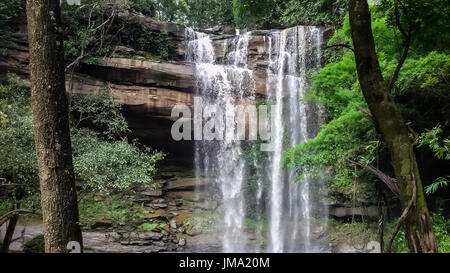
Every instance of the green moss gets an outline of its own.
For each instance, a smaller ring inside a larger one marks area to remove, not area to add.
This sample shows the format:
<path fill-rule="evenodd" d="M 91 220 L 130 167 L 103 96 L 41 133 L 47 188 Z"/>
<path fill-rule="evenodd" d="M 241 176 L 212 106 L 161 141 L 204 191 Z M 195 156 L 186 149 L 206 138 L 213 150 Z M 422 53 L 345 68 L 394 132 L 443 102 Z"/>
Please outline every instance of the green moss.
<path fill-rule="evenodd" d="M 330 219 L 328 223 L 329 233 L 329 240 L 339 243 L 344 243 L 348 244 L 353 245 L 359 244 L 371 241 L 378 241 L 377 234 L 377 227 L 376 223 L 365 223 L 359 222 L 347 223 L 332 219 Z"/>
<path fill-rule="evenodd" d="M 151 231 L 157 228 L 158 226 L 158 224 L 156 223 L 144 223 L 139 226 L 139 228 L 140 230 L 145 231 Z"/>
<path fill-rule="evenodd" d="M 205 212 L 199 212 L 192 216 L 186 221 L 184 225 L 188 228 L 190 227 L 191 231 L 195 233 L 206 233 L 214 231 L 218 231 L 222 225 L 221 226 L 221 221 L 222 217 L 218 214 L 213 212 L 207 211 L 203 211 Z"/>
<path fill-rule="evenodd" d="M 267 232 L 269 229 L 269 225 L 266 219 L 259 219 L 245 218 L 244 221 L 244 225 L 247 230 L 251 232 L 259 231 L 263 232 Z"/>
<path fill-rule="evenodd" d="M 128 197 L 122 195 L 98 196 L 94 193 L 89 193 L 80 195 L 83 195 L 79 203 L 80 223 L 85 226 L 89 226 L 98 221 L 111 221 L 114 226 L 118 226 L 121 222 L 127 226 L 136 227 L 144 221 L 145 215 L 145 211 L 144 207 L 136 204 Z M 144 228 L 148 228 L 148 226 L 144 226 Z"/>
<path fill-rule="evenodd" d="M 25 253 L 44 253 L 45 251 L 45 245 L 44 236 L 42 235 L 37 235 L 29 241 L 24 244 L 23 251 Z"/>

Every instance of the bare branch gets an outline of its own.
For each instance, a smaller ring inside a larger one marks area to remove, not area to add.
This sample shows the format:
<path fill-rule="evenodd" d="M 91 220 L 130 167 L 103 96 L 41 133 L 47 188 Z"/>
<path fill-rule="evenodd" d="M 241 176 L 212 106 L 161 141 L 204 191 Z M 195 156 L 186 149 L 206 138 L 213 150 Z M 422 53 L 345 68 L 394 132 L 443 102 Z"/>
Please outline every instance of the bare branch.
<path fill-rule="evenodd" d="M 12 216 L 22 214 L 40 214 L 35 211 L 37 210 L 31 209 L 17 209 L 9 212 L 0 217 L 0 226 L 2 225 L 12 217 Z"/>
<path fill-rule="evenodd" d="M 388 90 L 391 91 L 394 85 L 398 78 L 401 69 L 408 55 L 410 45 L 411 41 L 412 31 L 412 21 L 411 21 L 406 8 L 400 0 L 394 0 L 394 11 L 396 22 L 397 27 L 402 35 L 404 40 L 403 51 L 402 55 L 399 60 L 396 68 L 390 82 L 388 86 Z M 409 30 L 405 31 L 400 21 L 400 15 L 397 3 L 401 6 L 407 20 L 408 25 L 408 29 Z"/>
<path fill-rule="evenodd" d="M 374 124 L 375 124 L 375 121 L 372 114 L 368 111 L 362 107 L 352 102 L 351 102 L 355 107 L 363 113 L 366 118 Z"/>
<path fill-rule="evenodd" d="M 339 47 L 343 47 L 348 49 L 352 51 L 353 53 L 354 51 L 354 50 L 350 45 L 346 44 L 336 44 L 334 45 L 327 46 L 323 49 L 327 49 Z"/>
<path fill-rule="evenodd" d="M 367 170 L 377 176 L 391 191 L 396 197 L 397 199 L 399 196 L 399 190 L 396 179 L 391 177 L 385 173 L 378 169 L 372 166 L 362 163 L 350 160 L 349 160 L 351 163 L 359 166 Z"/>
<path fill-rule="evenodd" d="M 75 66 L 77 66 L 84 57 L 84 50 L 82 47 L 82 51 L 80 55 L 80 56 L 77 57 L 73 62 L 66 66 L 65 71 L 65 72 L 69 71 L 69 69 Z"/>
<path fill-rule="evenodd" d="M 116 5 L 113 6 L 112 9 L 110 16 L 102 23 L 98 26 L 94 27 L 95 22 L 92 21 L 92 15 L 94 11 L 98 4 L 94 4 L 89 12 L 88 23 L 86 28 L 86 32 L 88 33 L 95 34 L 98 30 L 103 28 L 107 23 L 113 20 L 116 15 Z M 79 65 L 79 64 L 85 56 L 85 45 L 83 41 L 80 51 L 80 55 L 71 63 L 65 68 L 65 72 L 69 71 L 70 68 L 74 67 Z"/>

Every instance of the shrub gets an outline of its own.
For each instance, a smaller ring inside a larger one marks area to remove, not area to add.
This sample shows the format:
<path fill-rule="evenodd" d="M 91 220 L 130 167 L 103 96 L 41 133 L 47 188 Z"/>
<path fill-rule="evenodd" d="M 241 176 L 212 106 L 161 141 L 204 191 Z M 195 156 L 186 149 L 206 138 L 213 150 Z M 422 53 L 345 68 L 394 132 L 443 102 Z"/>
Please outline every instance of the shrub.
<path fill-rule="evenodd" d="M 128 125 L 124 117 L 121 112 L 124 105 L 111 96 L 108 89 L 104 87 L 98 94 L 92 95 L 77 96 L 73 97 L 71 105 L 71 111 L 74 117 L 77 126 L 87 125 L 92 127 L 96 131 L 97 131 L 102 138 L 108 140 L 118 140 L 125 139 L 129 133 Z"/>
<path fill-rule="evenodd" d="M 143 26 L 139 37 L 136 43 L 136 47 L 138 50 L 142 50 L 150 53 L 155 56 L 159 57 L 161 59 L 166 60 L 171 59 L 177 54 L 177 50 L 174 44 L 170 38 L 167 32 L 160 32 L 154 31 L 147 27 Z"/>
<path fill-rule="evenodd" d="M 110 221 L 115 227 L 123 222 L 132 227 L 136 227 L 137 225 L 141 224 L 144 219 L 145 213 L 145 208 L 135 203 L 129 198 L 121 194 L 117 195 L 111 195 L 99 196 L 95 193 L 90 192 L 83 195 L 82 192 L 79 204 L 79 212 L 80 222 L 82 225 L 89 226 L 98 221 Z"/>
<path fill-rule="evenodd" d="M 436 213 L 434 214 L 433 215 L 433 227 L 438 244 L 438 248 L 439 252 L 444 253 L 450 253 L 450 219 L 445 218 L 442 214 Z"/>
<path fill-rule="evenodd" d="M 36 158 L 34 148 L 34 138 L 29 93 L 30 92 L 24 81 L 14 74 L 8 74 L 8 81 L 4 84 L 0 84 L 0 111 L 4 117 L 3 121 L 0 125 L 0 176 L 11 182 L 14 178 L 27 186 L 27 190 L 37 189 L 38 181 L 36 166 Z"/>
<path fill-rule="evenodd" d="M 0 58 L 8 55 L 7 48 L 12 43 L 10 39 L 13 23 L 13 19 L 17 17 L 22 10 L 23 12 L 25 5 L 25 0 L 2 0 L 0 3 Z"/>
<path fill-rule="evenodd" d="M 137 143 L 130 144 L 125 140 L 109 142 L 99 139 L 96 133 L 85 129 L 82 129 L 73 131 L 72 138 L 74 149 L 74 169 L 78 178 L 84 181 L 83 188 L 103 192 L 125 191 L 130 190 L 137 184 L 145 184 L 153 181 L 153 177 L 156 172 L 156 163 L 164 157 L 163 153 L 153 151 L 145 147 L 138 147 Z"/>

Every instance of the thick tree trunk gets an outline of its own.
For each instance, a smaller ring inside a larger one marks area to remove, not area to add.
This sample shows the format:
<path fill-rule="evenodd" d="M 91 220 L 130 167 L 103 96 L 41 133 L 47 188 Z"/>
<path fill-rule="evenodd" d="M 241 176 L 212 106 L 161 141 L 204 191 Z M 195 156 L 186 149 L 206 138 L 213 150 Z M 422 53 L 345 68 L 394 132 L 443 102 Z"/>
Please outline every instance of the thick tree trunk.
<path fill-rule="evenodd" d="M 376 123 L 377 129 L 382 135 L 389 150 L 399 188 L 401 205 L 404 210 L 410 207 L 404 222 L 404 227 L 409 248 L 411 252 L 437 252 L 437 247 L 430 217 L 425 199 L 415 156 L 412 149 L 412 145 L 406 125 L 390 94 L 382 75 L 375 49 L 374 40 L 371 28 L 371 20 L 369 8 L 366 0 L 350 0 L 349 12 L 350 18 L 350 24 L 357 69 L 360 85 L 367 103 Z"/>
<path fill-rule="evenodd" d="M 45 249 L 46 253 L 62 253 L 67 252 L 66 247 L 69 241 L 77 241 L 82 245 L 81 231 L 78 222 L 78 211 L 72 159 L 68 114 L 68 103 L 65 90 L 63 48 L 63 36 L 61 24 L 59 0 L 27 0 L 28 33 L 30 49 L 31 96 L 35 138 L 35 146 L 40 180 L 41 202 L 44 225 Z"/>

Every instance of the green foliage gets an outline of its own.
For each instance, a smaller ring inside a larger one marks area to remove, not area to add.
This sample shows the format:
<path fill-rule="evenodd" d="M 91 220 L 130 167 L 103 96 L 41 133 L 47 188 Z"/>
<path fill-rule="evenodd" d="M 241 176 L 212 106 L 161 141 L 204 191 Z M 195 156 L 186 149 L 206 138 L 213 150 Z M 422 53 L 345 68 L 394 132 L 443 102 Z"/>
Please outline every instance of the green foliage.
<path fill-rule="evenodd" d="M 335 242 L 348 244 L 352 246 L 359 244 L 366 243 L 372 241 L 377 240 L 377 225 L 373 223 L 355 222 L 348 223 L 339 221 L 331 218 L 328 222 L 328 230 L 329 228 L 328 236 L 329 240 Z"/>
<path fill-rule="evenodd" d="M 426 145 L 426 146 L 430 148 L 436 158 L 441 159 L 450 160 L 450 138 L 441 139 L 440 135 L 443 131 L 440 125 L 439 125 L 430 130 L 424 130 L 427 132 L 422 133 L 419 138 L 419 147 Z M 450 184 L 450 176 L 445 177 L 438 177 L 435 182 L 425 188 L 426 194 L 430 195 L 435 193 L 439 190 L 446 187 Z"/>
<path fill-rule="evenodd" d="M 412 43 L 412 47 L 418 49 L 417 53 L 423 52 L 427 52 L 435 50 L 448 53 L 448 42 L 450 39 L 450 25 L 447 23 L 450 19 L 450 6 L 448 0 L 408 0 L 403 2 L 406 8 L 408 16 L 411 20 L 412 34 L 413 39 Z M 397 29 L 397 27 L 394 10 L 394 1 L 388 0 L 381 0 L 379 5 L 374 6 L 372 9 L 376 17 L 385 17 L 387 26 Z M 399 7 L 400 21 L 403 28 L 407 29 L 408 24 L 407 19 L 401 7 Z M 396 37 L 397 42 L 401 39 L 398 33 Z"/>
<path fill-rule="evenodd" d="M 301 181 L 305 175 L 309 176 L 327 178 L 332 180 L 332 186 L 341 187 L 345 188 L 351 186 L 354 179 L 353 165 L 348 160 L 359 161 L 365 161 L 370 164 L 374 159 L 373 145 L 377 145 L 372 141 L 376 140 L 375 130 L 365 116 L 360 112 L 353 109 L 323 126 L 317 137 L 294 147 L 284 154 L 283 163 L 284 167 L 294 168 L 298 172 Z M 331 171 L 323 172 L 327 169 Z"/>
<path fill-rule="evenodd" d="M 131 0 L 132 4 L 131 5 L 133 9 L 147 16 L 154 17 L 156 17 L 157 3 L 157 1 L 153 0 Z"/>
<path fill-rule="evenodd" d="M 132 20 L 133 10 L 137 10 L 147 14 L 154 15 L 156 11 L 152 11 L 158 4 L 154 1 L 150 0 L 135 1 L 131 2 L 127 0 L 116 1 L 110 0 L 104 0 L 100 1 L 86 1 L 82 6 L 62 4 L 62 19 L 65 27 L 64 31 L 65 35 L 64 47 L 65 51 L 65 58 L 68 63 L 73 61 L 83 55 L 83 61 L 87 63 L 95 63 L 100 58 L 112 56 L 115 52 L 116 46 L 120 45 L 130 47 L 139 50 L 143 50 L 158 59 L 168 60 L 174 58 L 177 53 L 177 49 L 165 31 L 153 31 L 143 24 L 138 23 Z"/>
<path fill-rule="evenodd" d="M 449 219 L 442 215 L 442 211 L 438 213 L 433 213 L 432 218 L 433 224 L 433 228 L 436 239 L 438 246 L 438 251 L 441 253 L 450 253 L 450 219 Z M 404 230 L 401 228 L 399 232 L 393 241 L 392 248 L 393 253 L 405 253 L 409 252 L 406 239 Z M 388 223 L 386 227 L 386 238 L 390 238 L 397 221 L 393 221 Z"/>
<path fill-rule="evenodd" d="M 0 216 L 4 215 L 13 209 L 13 205 L 11 201 L 9 200 L 4 200 L 0 201 Z"/>
<path fill-rule="evenodd" d="M 77 126 L 84 124 L 92 126 L 104 139 L 111 140 L 118 140 L 125 139 L 130 132 L 127 122 L 121 113 L 123 105 L 118 101 L 112 97 L 107 88 L 99 90 L 101 91 L 94 95 L 78 96 L 72 97 L 71 107 L 71 111 L 75 117 L 74 117 L 77 122 Z"/>
<path fill-rule="evenodd" d="M 126 139 L 115 141 L 121 133 L 128 130 L 126 123 L 120 112 L 121 105 L 108 96 L 101 95 L 88 98 L 84 98 L 75 103 L 77 110 L 85 114 L 96 126 L 104 128 L 101 134 L 85 128 L 71 130 L 74 165 L 76 176 L 84 181 L 84 187 L 88 189 L 109 192 L 119 190 L 130 190 L 135 184 L 151 183 L 156 171 L 156 163 L 164 157 L 162 153 L 152 151 L 148 148 L 142 147 L 136 142 L 129 144 Z M 0 176 L 10 181 L 15 177 L 18 183 L 26 184 L 27 195 L 32 196 L 38 192 L 38 180 L 33 134 L 33 126 L 30 103 L 29 89 L 24 82 L 14 75 L 9 75 L 8 83 L 0 85 L 0 110 L 7 118 L 7 122 L 1 125 L 0 136 Z M 114 133 L 117 137 L 111 137 Z"/>
<path fill-rule="evenodd" d="M 45 253 L 45 243 L 44 236 L 42 235 L 37 235 L 29 241 L 24 244 L 23 248 L 23 252 L 26 253 Z"/>
<path fill-rule="evenodd" d="M 152 231 L 158 228 L 159 227 L 161 227 L 161 224 L 155 223 L 144 223 L 139 226 L 139 228 L 140 230 L 145 231 Z"/>
<path fill-rule="evenodd" d="M 275 23 L 281 12 L 281 7 L 277 1 L 273 0 L 233 0 L 232 11 L 236 28 L 251 28 L 260 27 L 267 24 Z"/>
<path fill-rule="evenodd" d="M 416 59 L 409 59 L 404 63 L 403 72 L 394 91 L 394 96 L 398 96 L 407 94 L 410 92 L 414 92 L 418 89 L 429 93 L 431 88 L 434 92 L 441 91 L 440 88 L 449 88 L 448 82 L 450 71 L 450 55 L 434 51 L 423 57 Z M 442 84 L 446 86 L 438 86 Z"/>
<path fill-rule="evenodd" d="M 296 0 L 288 0 L 282 13 L 281 22 L 290 25 L 341 25 L 344 17 L 347 11 L 348 1 L 346 0 Z"/>
<path fill-rule="evenodd" d="M 0 125 L 0 176 L 11 182 L 15 176 L 16 182 L 26 185 L 26 191 L 32 191 L 38 188 L 38 177 L 36 167 L 36 158 L 34 148 L 34 142 L 33 125 L 31 113 L 29 89 L 24 82 L 17 75 L 9 74 L 7 83 L 0 85 L 0 111 L 4 116 L 6 120 Z"/>
<path fill-rule="evenodd" d="M 138 147 L 137 144 L 129 144 L 126 140 L 111 142 L 100 140 L 95 133 L 86 129 L 82 129 L 72 132 L 73 151 L 74 161 L 74 169 L 77 177 L 84 181 L 83 188 L 94 190 L 100 192 L 110 192 L 131 190 L 135 185 L 151 183 L 156 172 L 156 163 L 165 156 L 161 153 L 152 151 L 148 148 L 144 147 Z"/>
<path fill-rule="evenodd" d="M 449 184 L 450 186 L 450 176 L 446 176 L 448 177 L 438 177 L 435 181 L 435 182 L 430 185 L 425 187 L 425 192 L 428 196 L 429 195 L 436 193 L 440 189 L 448 187 Z"/>
<path fill-rule="evenodd" d="M 187 2 L 186 0 L 157 0 L 156 9 L 156 14 L 158 19 L 164 21 L 175 22 L 179 22 L 183 20 L 183 16 L 189 11 L 190 7 Z"/>
<path fill-rule="evenodd" d="M 408 253 L 409 251 L 407 244 L 405 231 L 401 228 L 396 236 L 393 241 L 391 251 L 394 253 Z M 391 235 L 395 226 L 397 222 L 395 221 L 388 223 L 386 227 L 386 234 L 389 236 L 386 236 L 386 240 L 389 240 L 391 237 Z"/>
<path fill-rule="evenodd" d="M 129 198 L 123 195 L 113 195 L 99 196 L 95 193 L 90 193 L 82 194 L 81 200 L 79 202 L 79 212 L 80 222 L 82 225 L 89 226 L 98 221 L 110 221 L 115 226 L 117 226 L 123 222 L 132 227 L 136 227 L 137 225 L 141 224 L 145 217 L 145 208 L 135 203 Z"/>
<path fill-rule="evenodd" d="M 196 213 L 187 220 L 184 224 L 186 226 L 190 229 L 190 232 L 197 233 L 207 233 L 213 231 L 217 231 L 221 227 L 220 222 L 224 218 L 220 216 L 220 215 L 214 212 L 206 211 L 201 211 L 203 212 Z"/>
<path fill-rule="evenodd" d="M 416 131 L 421 131 L 437 123 L 445 124 L 450 116 L 450 96 L 447 95 L 450 88 L 450 55 L 433 51 L 422 57 L 412 57 L 407 59 L 402 69 L 397 82 L 392 91 L 392 94 L 406 120 L 412 121 Z M 386 65 L 386 74 L 391 75 L 396 65 L 395 60 L 390 60 Z"/>
<path fill-rule="evenodd" d="M 244 224 L 245 228 L 252 232 L 259 231 L 264 232 L 268 232 L 269 230 L 269 224 L 267 220 L 268 219 L 261 219 L 257 220 L 250 218 L 245 218 L 244 220 Z"/>
<path fill-rule="evenodd" d="M 232 2 L 234 0 L 186 0 L 186 1 L 190 8 L 189 9 L 184 23 L 188 26 L 203 29 L 212 27 L 217 25 L 222 26 L 233 25 Z"/>
<path fill-rule="evenodd" d="M 167 33 L 168 32 L 159 32 L 153 31 L 149 28 L 147 26 L 143 26 L 139 37 L 136 43 L 136 47 L 138 50 L 142 50 L 150 53 L 164 60 L 170 59 L 176 55 L 177 50 L 175 46 Z"/>
<path fill-rule="evenodd" d="M 434 213 L 432 217 L 433 221 L 433 228 L 436 238 L 438 245 L 438 249 L 440 253 L 450 253 L 450 219 L 449 219 L 445 217 L 440 213 Z"/>
<path fill-rule="evenodd" d="M 365 103 L 358 85 L 353 53 L 347 52 L 339 62 L 330 63 L 321 69 L 319 73 L 313 76 L 312 98 L 325 106 L 328 118 L 336 118 L 347 111 L 350 108 L 354 108 L 353 102 L 361 106 Z"/>
<path fill-rule="evenodd" d="M 420 135 L 419 142 L 419 147 L 425 145 L 429 147 L 433 152 L 436 158 L 441 159 L 450 160 L 450 138 L 441 139 L 440 135 L 443 131 L 440 124 L 432 129 L 428 130 Z"/>
<path fill-rule="evenodd" d="M 0 3 L 0 58 L 7 55 L 7 47 L 12 43 L 10 41 L 13 23 L 13 19 L 17 18 L 20 12 L 24 11 L 25 4 L 25 0 L 2 0 Z"/>

